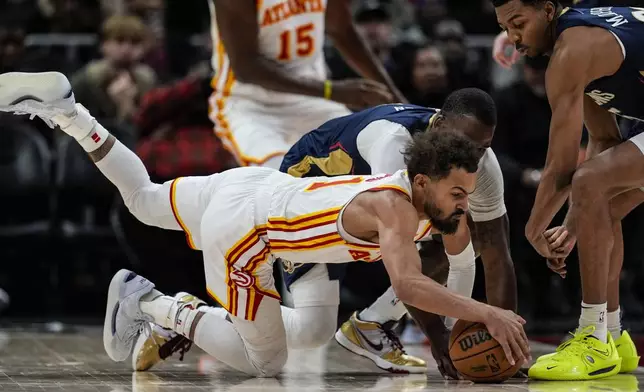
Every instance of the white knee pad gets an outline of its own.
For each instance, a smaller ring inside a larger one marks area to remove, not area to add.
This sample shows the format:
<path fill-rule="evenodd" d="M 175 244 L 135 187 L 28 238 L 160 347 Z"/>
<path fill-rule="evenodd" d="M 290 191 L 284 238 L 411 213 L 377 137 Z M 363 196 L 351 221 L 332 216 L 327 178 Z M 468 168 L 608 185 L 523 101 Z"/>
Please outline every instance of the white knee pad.
<path fill-rule="evenodd" d="M 287 317 L 284 318 L 288 345 L 290 349 L 313 349 L 324 345 L 334 336 L 337 326 L 337 320 L 338 306 L 320 306 L 316 307 L 308 307 L 289 309 Z"/>
<path fill-rule="evenodd" d="M 299 349 L 320 347 L 328 342 L 333 336 L 337 327 L 337 316 L 340 299 L 339 294 L 339 280 L 329 280 L 326 264 L 318 264 L 292 284 L 290 289 L 293 301 L 294 309 L 288 309 L 288 315 L 285 319 L 285 325 L 287 333 L 287 339 L 289 347 Z"/>

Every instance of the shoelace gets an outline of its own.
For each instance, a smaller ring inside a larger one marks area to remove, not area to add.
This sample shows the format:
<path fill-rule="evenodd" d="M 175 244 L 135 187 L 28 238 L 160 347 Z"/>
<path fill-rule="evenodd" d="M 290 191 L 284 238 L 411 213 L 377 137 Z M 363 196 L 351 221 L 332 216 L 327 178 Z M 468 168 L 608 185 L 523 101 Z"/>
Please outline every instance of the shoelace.
<path fill-rule="evenodd" d="M 151 327 L 149 323 L 141 320 L 128 326 L 124 332 L 121 341 L 124 342 L 127 347 L 131 347 L 134 341 L 139 335 L 143 333 L 147 334 L 147 336 L 151 336 Z"/>
<path fill-rule="evenodd" d="M 556 351 L 561 354 L 563 353 L 566 357 L 571 356 L 576 356 L 585 351 L 589 348 L 589 343 L 586 341 L 589 337 L 595 330 L 595 326 L 588 326 L 579 331 L 573 332 L 569 332 L 573 337 L 568 341 L 563 343 L 558 347 L 557 347 Z M 564 348 L 566 349 L 564 352 Z"/>
<path fill-rule="evenodd" d="M 159 354 L 160 358 L 164 360 L 173 354 L 178 351 L 180 354 L 179 360 L 182 361 L 186 352 L 188 352 L 192 346 L 193 342 L 181 335 L 177 335 L 169 340 L 159 348 Z"/>
<path fill-rule="evenodd" d="M 386 329 L 382 327 L 381 326 L 381 330 L 384 334 L 386 338 L 391 346 L 393 350 L 399 350 L 402 354 L 406 354 L 404 347 L 396 333 L 391 329 Z"/>
<path fill-rule="evenodd" d="M 29 120 L 33 120 L 35 117 L 39 117 L 46 125 L 53 129 L 56 125 L 46 117 L 53 113 L 46 113 L 40 114 L 36 113 L 32 110 L 30 111 L 28 106 L 23 102 L 14 105 L 13 114 L 18 115 L 29 115 Z"/>

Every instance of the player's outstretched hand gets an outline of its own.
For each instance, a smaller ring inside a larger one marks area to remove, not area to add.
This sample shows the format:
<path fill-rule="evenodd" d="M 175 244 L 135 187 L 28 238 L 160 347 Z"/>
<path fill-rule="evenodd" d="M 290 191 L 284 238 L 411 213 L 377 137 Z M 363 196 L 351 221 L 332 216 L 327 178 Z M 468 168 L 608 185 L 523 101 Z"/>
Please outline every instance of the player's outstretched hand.
<path fill-rule="evenodd" d="M 493 57 L 496 62 L 504 68 L 508 69 L 519 59 L 520 55 L 516 50 L 514 46 L 508 37 L 507 32 L 503 31 L 498 34 L 494 41 L 493 48 Z M 507 56 L 506 51 L 511 47 L 511 54 Z"/>
<path fill-rule="evenodd" d="M 445 328 L 440 339 L 433 339 L 431 342 L 431 352 L 437 364 L 438 369 L 443 377 L 446 379 L 458 380 L 462 378 L 454 366 L 449 354 L 449 345 L 450 331 Z"/>
<path fill-rule="evenodd" d="M 337 81 L 332 82 L 331 99 L 344 104 L 350 107 L 363 108 L 394 102 L 394 97 L 388 87 L 381 83 L 365 79 L 349 79 L 345 80 Z"/>
<path fill-rule="evenodd" d="M 518 362 L 521 363 L 526 363 L 531 360 L 529 343 L 523 327 L 525 320 L 514 312 L 496 307 L 490 306 L 486 319 L 484 323 L 493 338 L 497 340 L 502 347 L 509 362 L 513 365 Z"/>

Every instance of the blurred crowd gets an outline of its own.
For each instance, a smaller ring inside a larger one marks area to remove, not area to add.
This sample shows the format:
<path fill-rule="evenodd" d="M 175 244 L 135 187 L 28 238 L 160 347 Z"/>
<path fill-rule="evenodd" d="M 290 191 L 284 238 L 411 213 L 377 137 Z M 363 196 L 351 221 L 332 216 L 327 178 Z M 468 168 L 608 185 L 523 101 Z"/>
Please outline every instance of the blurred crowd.
<path fill-rule="evenodd" d="M 214 134 L 208 115 L 211 76 L 209 18 L 206 1 L 152 0 L 0 0 L 0 72 L 57 70 L 70 76 L 76 97 L 103 125 L 141 156 L 154 181 L 219 172 L 237 165 Z M 123 207 L 113 187 L 103 179 L 79 147 L 35 120 L 3 114 L 0 123 L 0 194 L 5 210 L 0 221 L 0 238 L 3 263 L 0 284 L 9 294 L 13 303 L 6 312 L 10 317 L 91 317 L 102 313 L 104 289 L 114 269 L 129 265 L 170 291 L 188 290 L 205 298 L 201 256 L 186 247 L 182 233 L 150 228 L 135 221 Z M 439 108 L 451 90 L 475 86 L 491 93 L 497 103 L 498 121 L 493 147 L 505 174 L 505 199 L 511 221 L 511 243 L 519 287 L 519 312 L 528 319 L 527 329 L 533 332 L 559 331 L 575 325 L 580 297 L 575 257 L 568 263 L 572 273 L 564 280 L 551 273 L 523 236 L 547 151 L 550 110 L 545 93 L 546 58 L 523 60 L 508 71 L 492 62 L 491 47 L 499 28 L 490 0 L 353 0 L 354 21 L 399 88 L 411 103 Z M 644 208 L 638 208 L 624 221 L 625 257 L 621 297 L 625 326 L 644 331 L 638 320 L 644 315 L 643 297 L 635 283 L 644 277 L 644 245 L 640 240 L 644 232 Z M 348 312 L 371 303 L 389 285 L 382 265 L 351 265 L 356 272 L 344 283 L 342 308 Z M 329 72 L 334 80 L 356 76 L 333 47 L 333 41 L 325 44 Z M 483 297 L 482 276 L 477 277 L 476 297 Z M 630 128 L 637 125 L 624 121 L 619 125 Z"/>

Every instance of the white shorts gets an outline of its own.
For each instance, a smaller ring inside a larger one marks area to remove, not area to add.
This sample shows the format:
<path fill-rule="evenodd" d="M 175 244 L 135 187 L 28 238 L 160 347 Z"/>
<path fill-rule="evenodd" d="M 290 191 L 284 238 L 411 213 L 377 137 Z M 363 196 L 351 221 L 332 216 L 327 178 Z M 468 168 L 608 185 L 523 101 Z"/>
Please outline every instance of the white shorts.
<path fill-rule="evenodd" d="M 643 132 L 629 139 L 629 141 L 633 142 L 639 149 L 644 155 L 644 132 Z M 644 187 L 641 188 L 641 190 L 644 191 Z"/>
<path fill-rule="evenodd" d="M 207 292 L 232 315 L 247 320 L 253 321 L 263 300 L 280 301 L 280 296 L 275 288 L 273 274 L 273 259 L 266 241 L 265 221 L 268 214 L 268 204 L 265 200 L 270 200 L 271 176 L 284 174 L 268 168 L 237 168 L 209 177 L 208 187 L 204 185 L 203 178 L 195 184 L 188 178 L 175 180 L 171 197 L 173 210 L 177 219 L 187 235 L 190 245 L 203 252 Z"/>
<path fill-rule="evenodd" d="M 638 147 L 643 154 L 644 154 L 644 132 L 643 132 L 629 139 L 632 142 Z"/>
<path fill-rule="evenodd" d="M 215 124 L 215 132 L 221 139 L 224 145 L 236 158 L 239 164 L 243 166 L 254 165 L 261 165 L 273 157 L 282 156 L 305 134 L 329 120 L 352 113 L 344 105 L 323 99 L 303 96 L 296 104 L 270 106 L 243 98 L 232 96 L 227 97 L 224 104 L 217 106 L 214 94 L 211 100 L 212 111 L 210 116 Z"/>

